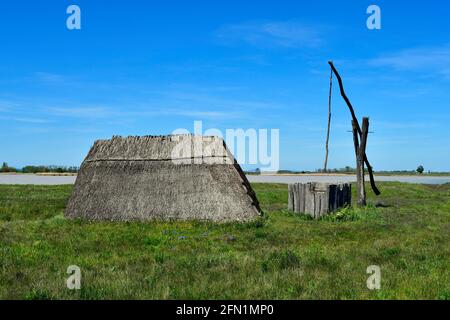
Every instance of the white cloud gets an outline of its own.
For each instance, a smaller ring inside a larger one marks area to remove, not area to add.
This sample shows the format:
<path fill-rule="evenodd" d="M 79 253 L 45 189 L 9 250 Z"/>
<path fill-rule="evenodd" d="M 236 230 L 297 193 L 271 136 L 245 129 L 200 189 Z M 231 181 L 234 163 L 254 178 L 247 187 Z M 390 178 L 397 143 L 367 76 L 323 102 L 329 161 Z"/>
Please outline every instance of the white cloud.
<path fill-rule="evenodd" d="M 282 106 L 273 101 L 263 101 L 242 97 L 241 87 L 218 87 L 210 89 L 191 87 L 176 86 L 165 89 L 166 90 L 151 91 L 151 96 L 146 99 L 141 99 L 137 101 L 131 101 L 113 102 L 112 104 L 104 103 L 97 105 L 90 104 L 78 105 L 72 103 L 59 103 L 59 105 L 42 106 L 40 110 L 52 117 L 78 118 L 81 119 L 126 119 L 130 120 L 148 117 L 168 117 L 172 116 L 202 119 L 248 119 L 251 115 L 256 113 L 261 114 L 261 110 L 274 110 L 278 109 Z"/>
<path fill-rule="evenodd" d="M 38 80 L 42 82 L 49 83 L 61 83 L 65 81 L 65 77 L 61 75 L 52 73 L 44 72 L 36 72 L 35 75 L 37 79 Z"/>
<path fill-rule="evenodd" d="M 179 110 L 171 110 L 166 112 L 169 114 L 174 115 L 184 116 L 202 119 L 208 118 L 209 119 L 217 119 L 234 118 L 238 118 L 242 117 L 242 115 L 237 113 L 225 112 L 203 111 L 199 111 Z"/>
<path fill-rule="evenodd" d="M 216 33 L 217 38 L 223 43 L 228 44 L 243 42 L 254 46 L 295 48 L 304 47 L 315 47 L 321 45 L 323 41 L 320 36 L 317 30 L 301 24 L 293 22 L 250 22 L 240 24 L 228 25 L 221 27 Z"/>
<path fill-rule="evenodd" d="M 38 124 L 45 123 L 49 123 L 50 121 L 45 119 L 37 118 L 26 118 L 16 117 L 11 119 L 18 122 L 33 123 Z"/>
<path fill-rule="evenodd" d="M 141 106 L 138 108 L 134 108 L 128 111 L 118 110 L 114 108 L 102 107 L 87 107 L 61 108 L 51 107 L 46 109 L 51 115 L 69 118 L 97 119 L 102 118 L 106 119 L 113 118 L 118 118 L 122 119 L 127 118 L 156 117 L 154 116 L 181 116 L 207 119 L 226 118 L 238 118 L 243 116 L 239 113 L 233 112 L 223 112 L 191 109 L 187 108 L 166 108 L 162 107 L 157 109 L 150 107 L 146 108 Z"/>
<path fill-rule="evenodd" d="M 56 107 L 49 107 L 45 109 L 50 113 L 57 116 L 75 117 L 86 118 L 101 118 L 110 117 L 118 114 L 113 110 L 106 107 L 77 107 L 73 108 L 69 107 L 68 108 Z"/>
<path fill-rule="evenodd" d="M 373 123 L 373 127 L 379 129 L 390 129 L 394 130 L 401 129 L 399 130 L 414 129 L 426 129 L 435 128 L 439 126 L 438 124 L 433 122 L 433 123 L 426 121 L 422 120 L 421 122 L 414 122 L 402 120 L 404 122 L 398 121 L 399 122 L 389 121 L 374 121 Z"/>
<path fill-rule="evenodd" d="M 0 100 L 0 112 L 9 112 L 15 108 L 19 106 L 17 103 L 12 102 L 8 101 L 4 101 Z"/>
<path fill-rule="evenodd" d="M 250 100 L 246 99 L 234 99 L 218 95 L 214 95 L 193 90 L 188 92 L 172 90 L 171 91 L 161 92 L 170 103 L 175 103 L 181 105 L 196 105 L 203 108 L 207 107 L 209 109 L 228 109 L 226 110 L 234 109 L 245 110 L 268 109 L 276 109 L 280 106 L 272 102 Z"/>
<path fill-rule="evenodd" d="M 420 72 L 438 74 L 446 77 L 450 77 L 450 44 L 438 47 L 427 47 L 407 49 L 378 57 L 369 61 L 369 64 L 373 66 L 388 67 L 403 71 L 416 71 Z"/>
<path fill-rule="evenodd" d="M 18 122 L 30 123 L 37 124 L 48 123 L 51 121 L 44 119 L 39 118 L 23 117 L 6 117 L 0 116 L 0 119 L 4 120 L 8 120 Z"/>

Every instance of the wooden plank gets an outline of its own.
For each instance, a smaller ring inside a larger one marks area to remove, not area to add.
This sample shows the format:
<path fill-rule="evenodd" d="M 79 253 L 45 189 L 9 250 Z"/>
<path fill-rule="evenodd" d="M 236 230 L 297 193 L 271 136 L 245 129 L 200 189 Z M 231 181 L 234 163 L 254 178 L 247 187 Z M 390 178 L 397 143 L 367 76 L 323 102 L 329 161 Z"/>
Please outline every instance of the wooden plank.
<path fill-rule="evenodd" d="M 294 199 L 293 190 L 293 186 L 294 185 L 290 184 L 288 186 L 288 210 L 293 211 L 294 211 Z"/>
<path fill-rule="evenodd" d="M 318 214 L 317 218 L 319 218 L 328 213 L 328 208 L 326 205 L 326 198 L 327 193 L 325 192 L 319 192 L 315 194 L 318 196 L 319 204 L 317 212 Z"/>
<path fill-rule="evenodd" d="M 315 199 L 313 189 L 313 185 L 310 183 L 309 183 L 305 185 L 305 212 L 310 214 L 311 216 L 315 217 Z"/>
<path fill-rule="evenodd" d="M 344 186 L 342 194 L 342 200 L 340 206 L 343 207 L 345 206 L 346 202 L 347 200 L 348 202 L 348 197 L 350 196 L 349 191 L 349 186 L 348 184 Z"/>
<path fill-rule="evenodd" d="M 318 219 L 320 217 L 321 205 L 321 193 L 313 193 L 314 201 L 314 218 Z"/>
<path fill-rule="evenodd" d="M 294 210 L 296 213 L 300 213 L 300 200 L 301 194 L 299 192 L 299 184 L 294 184 Z"/>
<path fill-rule="evenodd" d="M 305 197 L 304 188 L 304 184 L 298 184 L 299 201 L 298 206 L 298 212 L 300 213 L 304 213 L 305 211 L 304 202 L 305 204 Z"/>
<path fill-rule="evenodd" d="M 351 203 L 351 185 L 349 184 L 345 184 L 343 187 L 343 192 L 342 190 L 343 198 L 342 207 L 349 206 Z"/>
<path fill-rule="evenodd" d="M 330 185 L 327 185 L 325 189 L 325 191 L 322 196 L 321 205 L 321 216 L 327 215 L 330 211 L 331 212 L 329 203 L 330 193 Z"/>
<path fill-rule="evenodd" d="M 347 184 L 345 187 L 346 193 L 345 192 L 346 198 L 346 202 L 343 204 L 347 206 L 351 206 L 352 202 L 352 186 L 351 184 Z"/>
<path fill-rule="evenodd" d="M 338 186 L 336 185 L 329 185 L 328 188 L 328 210 L 332 212 L 336 210 L 338 206 L 337 205 L 337 201 L 336 196 L 337 198 L 337 192 Z"/>

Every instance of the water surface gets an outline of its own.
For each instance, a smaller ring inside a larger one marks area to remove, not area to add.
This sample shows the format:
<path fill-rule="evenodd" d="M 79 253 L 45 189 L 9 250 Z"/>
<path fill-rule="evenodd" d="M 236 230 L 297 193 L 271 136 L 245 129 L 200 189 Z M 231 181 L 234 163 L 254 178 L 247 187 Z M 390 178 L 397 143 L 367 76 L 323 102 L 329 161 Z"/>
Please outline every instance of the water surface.
<path fill-rule="evenodd" d="M 357 178 L 353 175 L 272 175 L 248 175 L 249 182 L 262 183 L 298 183 L 315 182 L 342 183 L 355 182 Z M 40 185 L 53 185 L 74 184 L 76 177 L 74 176 L 43 176 L 28 174 L 19 174 L 15 175 L 11 174 L 0 174 L 0 184 Z M 375 181 L 395 181 L 408 183 L 427 184 L 439 184 L 450 183 L 450 176 L 441 176 L 437 177 L 433 176 L 376 176 Z"/>

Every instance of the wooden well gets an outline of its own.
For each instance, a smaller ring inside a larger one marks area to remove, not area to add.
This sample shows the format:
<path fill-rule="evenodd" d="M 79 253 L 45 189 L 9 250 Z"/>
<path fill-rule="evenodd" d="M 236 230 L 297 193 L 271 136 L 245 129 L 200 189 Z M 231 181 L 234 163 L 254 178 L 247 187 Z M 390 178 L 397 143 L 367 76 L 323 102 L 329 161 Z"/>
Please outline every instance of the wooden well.
<path fill-rule="evenodd" d="M 349 184 L 308 183 L 304 184 L 298 183 L 294 184 L 289 184 L 289 192 L 288 209 L 297 213 L 303 213 L 308 214 L 317 219 L 341 208 L 351 204 L 351 185 Z"/>

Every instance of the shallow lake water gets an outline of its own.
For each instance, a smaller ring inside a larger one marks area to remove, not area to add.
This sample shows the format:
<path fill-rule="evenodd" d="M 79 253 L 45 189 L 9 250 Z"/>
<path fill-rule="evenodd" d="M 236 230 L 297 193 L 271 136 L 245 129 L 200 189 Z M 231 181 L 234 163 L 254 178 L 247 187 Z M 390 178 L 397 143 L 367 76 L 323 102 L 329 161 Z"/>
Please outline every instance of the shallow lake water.
<path fill-rule="evenodd" d="M 357 181 L 355 175 L 328 175 L 330 176 L 316 175 L 248 175 L 249 182 L 262 183 L 300 183 L 315 182 L 338 183 L 344 183 Z M 22 174 L 15 175 L 9 174 L 0 174 L 0 184 L 41 185 L 53 185 L 74 184 L 76 177 L 74 176 L 45 176 Z M 429 184 L 439 184 L 450 183 L 450 176 L 435 177 L 427 176 L 376 176 L 375 181 L 395 181 L 408 183 Z M 368 181 L 368 176 L 366 180 Z"/>

